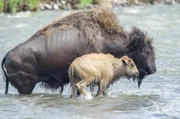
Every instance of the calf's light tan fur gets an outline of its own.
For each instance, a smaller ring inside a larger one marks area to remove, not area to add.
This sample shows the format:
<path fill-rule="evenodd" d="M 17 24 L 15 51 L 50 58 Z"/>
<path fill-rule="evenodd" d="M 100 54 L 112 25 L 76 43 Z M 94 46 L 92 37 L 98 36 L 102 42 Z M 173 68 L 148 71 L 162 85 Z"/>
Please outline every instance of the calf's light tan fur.
<path fill-rule="evenodd" d="M 92 97 L 91 95 L 86 92 L 85 87 L 91 84 L 98 84 L 99 86 L 99 88 L 96 96 L 100 96 L 108 85 L 112 83 L 114 80 L 118 79 L 123 76 L 126 77 L 131 77 L 138 76 L 139 74 L 139 72 L 136 66 L 133 61 L 133 60 L 126 56 L 123 56 L 123 57 L 119 59 L 110 54 L 105 54 L 101 53 L 97 54 L 95 53 L 90 54 L 84 55 L 75 59 L 71 64 L 69 68 L 68 73 L 70 79 L 70 83 L 71 91 L 70 97 L 76 97 L 77 91 L 78 90 L 85 98 Z"/>

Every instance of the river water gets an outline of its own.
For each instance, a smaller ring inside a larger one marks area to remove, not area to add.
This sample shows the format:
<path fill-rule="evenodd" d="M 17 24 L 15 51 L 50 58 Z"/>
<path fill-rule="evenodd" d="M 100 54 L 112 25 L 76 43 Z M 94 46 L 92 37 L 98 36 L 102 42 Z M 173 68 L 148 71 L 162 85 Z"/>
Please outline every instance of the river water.
<path fill-rule="evenodd" d="M 61 96 L 58 91 L 56 92 L 42 88 L 40 85 L 36 85 L 32 95 L 19 95 L 16 89 L 9 85 L 9 94 L 4 96 L 5 84 L 1 70 L 0 71 L 0 119 L 179 119 L 180 117 L 180 43 L 180 5 L 174 5 L 170 6 L 166 5 L 157 5 L 153 6 L 144 6 L 121 8 L 115 8 L 114 10 L 119 20 L 120 24 L 127 28 L 132 26 L 136 26 L 148 32 L 154 38 L 154 42 L 156 57 L 157 73 L 146 78 L 143 82 L 140 89 L 137 88 L 137 84 L 134 84 L 133 81 L 129 81 L 125 79 L 122 79 L 111 87 L 107 96 L 100 98 L 96 98 L 89 101 L 81 98 L 73 99 L 69 99 L 68 85 Z M 2 14 L 0 16 L 0 59 L 11 49 L 20 43 L 26 40 L 39 29 L 53 20 L 71 13 L 73 11 L 44 11 L 46 12 L 32 13 L 27 12 L 23 13 L 18 13 L 14 15 Z"/>

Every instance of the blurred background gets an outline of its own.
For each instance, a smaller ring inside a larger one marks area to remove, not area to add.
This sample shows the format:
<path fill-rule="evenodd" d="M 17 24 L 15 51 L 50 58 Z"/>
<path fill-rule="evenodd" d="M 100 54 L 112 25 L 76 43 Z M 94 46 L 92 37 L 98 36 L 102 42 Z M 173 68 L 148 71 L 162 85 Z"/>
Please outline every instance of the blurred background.
<path fill-rule="evenodd" d="M 143 30 L 148 32 L 153 39 L 153 44 L 155 48 L 156 58 L 157 72 L 154 74 L 146 77 L 143 81 L 140 89 L 138 89 L 137 84 L 126 79 L 122 79 L 110 87 L 108 95 L 101 98 L 96 98 L 90 101 L 84 100 L 81 98 L 73 99 L 69 99 L 68 84 L 65 88 L 65 90 L 61 96 L 58 91 L 53 91 L 45 89 L 38 84 L 37 84 L 32 95 L 19 95 L 16 89 L 10 85 L 8 95 L 4 95 L 5 87 L 2 70 L 0 70 L 0 119 L 180 119 L 180 32 L 180 0 L 0 0 L 0 62 L 7 52 L 19 44 L 25 41 L 29 38 L 41 28 L 55 20 L 63 17 L 71 13 L 86 9 L 91 9 L 95 7 L 111 7 L 117 17 L 119 24 L 125 28 L 130 29 L 133 25 Z"/>
<path fill-rule="evenodd" d="M 100 6 L 105 7 L 112 7 L 110 8 L 117 6 L 127 6 L 142 5 L 146 5 L 165 4 L 171 4 L 180 3 L 180 0 L 0 0 L 0 13 L 2 12 L 13 13 L 23 11 L 30 11 L 49 10 L 55 10 L 59 9 L 63 10 L 80 9 L 89 9 Z"/>

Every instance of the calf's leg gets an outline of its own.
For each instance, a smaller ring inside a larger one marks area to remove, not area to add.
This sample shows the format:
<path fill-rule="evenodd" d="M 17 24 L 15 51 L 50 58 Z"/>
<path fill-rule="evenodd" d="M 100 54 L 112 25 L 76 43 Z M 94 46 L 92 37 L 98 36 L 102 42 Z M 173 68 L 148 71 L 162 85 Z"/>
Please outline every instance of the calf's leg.
<path fill-rule="evenodd" d="M 96 96 L 96 97 L 103 96 L 103 93 L 108 83 L 107 80 L 103 79 L 100 81 L 100 84 L 97 95 Z"/>
<path fill-rule="evenodd" d="M 71 84 L 70 98 L 77 97 L 77 89 L 76 85 L 78 81 L 77 77 L 76 79 L 75 77 L 74 80 L 70 82 Z"/>
<path fill-rule="evenodd" d="M 94 77 L 91 77 L 85 80 L 83 80 L 76 84 L 77 87 L 80 93 L 87 99 L 92 99 L 92 98 L 91 94 L 87 93 L 86 89 L 85 91 L 86 86 L 92 83 L 94 79 Z"/>

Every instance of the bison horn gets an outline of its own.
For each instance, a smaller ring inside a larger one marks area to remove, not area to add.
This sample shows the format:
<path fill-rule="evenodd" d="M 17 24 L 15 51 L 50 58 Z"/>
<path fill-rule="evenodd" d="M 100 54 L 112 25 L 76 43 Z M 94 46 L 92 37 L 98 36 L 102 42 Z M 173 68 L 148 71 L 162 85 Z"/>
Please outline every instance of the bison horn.
<path fill-rule="evenodd" d="M 145 39 L 149 39 L 149 34 L 146 30 L 145 37 Z"/>

